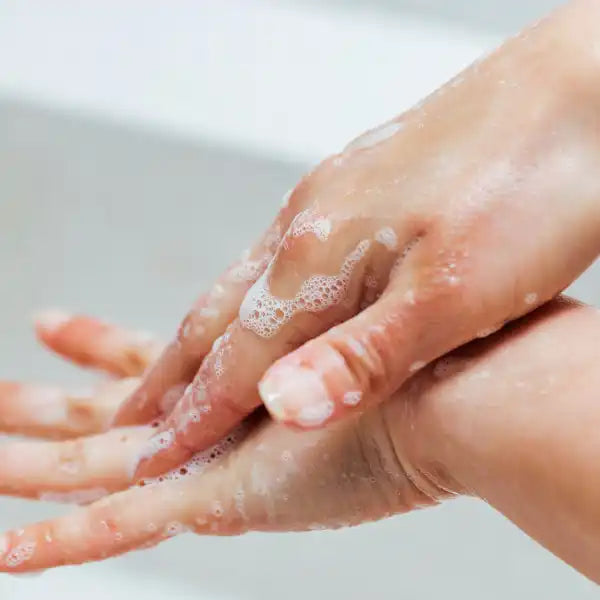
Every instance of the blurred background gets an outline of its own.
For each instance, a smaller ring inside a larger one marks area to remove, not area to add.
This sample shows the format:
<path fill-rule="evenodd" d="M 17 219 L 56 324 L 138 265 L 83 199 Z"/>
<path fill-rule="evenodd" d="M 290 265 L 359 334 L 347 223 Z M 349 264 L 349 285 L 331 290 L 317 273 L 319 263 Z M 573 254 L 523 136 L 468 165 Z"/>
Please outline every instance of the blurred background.
<path fill-rule="evenodd" d="M 33 310 L 57 305 L 170 336 L 192 299 L 256 236 L 277 208 L 284 193 L 307 168 L 338 149 L 359 132 L 403 111 L 473 60 L 560 2 L 549 0 L 107 0 L 3 0 L 0 7 L 0 377 L 80 384 L 88 378 L 37 349 L 28 323 Z M 546 552 L 483 503 L 462 498 L 437 508 L 350 530 L 287 535 L 248 535 L 238 539 L 178 538 L 152 550 L 93 565 L 57 570 L 34 580 L 0 576 L 0 599 L 32 600 L 43 595 L 67 600 L 109 598 L 251 600 L 323 598 L 499 599 L 532 597 L 581 599 L 597 597 L 596 587 Z M 63 512 L 62 507 L 3 499 L 0 503 L 0 528 Z M 571 290 L 580 298 L 596 304 L 600 295 L 600 276 L 592 269 Z"/>

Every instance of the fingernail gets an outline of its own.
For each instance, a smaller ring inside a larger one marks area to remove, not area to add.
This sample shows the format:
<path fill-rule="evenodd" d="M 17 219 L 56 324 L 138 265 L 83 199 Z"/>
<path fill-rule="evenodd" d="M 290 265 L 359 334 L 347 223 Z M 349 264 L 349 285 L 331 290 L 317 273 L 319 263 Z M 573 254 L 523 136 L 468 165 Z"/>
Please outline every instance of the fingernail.
<path fill-rule="evenodd" d="M 69 410 L 67 397 L 59 388 L 37 388 L 31 392 L 31 394 L 24 403 L 31 409 L 31 416 L 32 422 L 50 426 L 65 423 L 68 419 L 68 410 Z"/>
<path fill-rule="evenodd" d="M 291 422 L 306 428 L 318 427 L 327 421 L 334 411 L 334 404 L 331 399 L 321 376 L 313 370 L 295 366 L 282 366 L 269 373 L 259 385 L 259 393 L 265 405 L 273 417 L 277 420 Z"/>
<path fill-rule="evenodd" d="M 53 331 L 61 327 L 71 319 L 71 315 L 63 311 L 54 309 L 48 309 L 35 314 L 33 318 L 36 324 L 48 330 Z"/>

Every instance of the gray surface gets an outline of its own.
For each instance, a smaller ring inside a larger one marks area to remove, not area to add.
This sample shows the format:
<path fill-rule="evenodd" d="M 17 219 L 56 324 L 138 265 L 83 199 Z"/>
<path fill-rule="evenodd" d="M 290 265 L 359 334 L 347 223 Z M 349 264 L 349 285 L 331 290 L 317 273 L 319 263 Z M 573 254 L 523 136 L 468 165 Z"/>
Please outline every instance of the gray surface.
<path fill-rule="evenodd" d="M 253 158 L 223 149 L 168 140 L 106 124 L 97 124 L 0 102 L 0 376 L 75 381 L 74 373 L 36 347 L 27 323 L 32 310 L 47 305 L 66 306 L 168 334 L 195 294 L 260 230 L 302 168 Z M 347 531 L 288 535 L 251 535 L 240 538 L 215 539 L 188 537 L 174 540 L 157 549 L 90 566 L 45 575 L 39 583 L 7 584 L 0 579 L 0 598 L 34 600 L 42 590 L 60 588 L 62 600 L 81 597 L 85 586 L 101 578 L 103 598 L 115 597 L 126 589 L 122 577 L 134 577 L 149 587 L 153 577 L 167 584 L 170 598 L 228 598 L 262 600 L 299 599 L 440 599 L 568 598 L 574 600 L 598 597 L 594 586 L 520 533 L 517 529 L 479 501 L 457 500 L 436 508 Z M 56 508 L 5 499 L 0 502 L 0 528 L 56 512 Z M 579 285 L 579 292 L 592 301 L 597 295 L 597 275 L 592 274 Z"/>

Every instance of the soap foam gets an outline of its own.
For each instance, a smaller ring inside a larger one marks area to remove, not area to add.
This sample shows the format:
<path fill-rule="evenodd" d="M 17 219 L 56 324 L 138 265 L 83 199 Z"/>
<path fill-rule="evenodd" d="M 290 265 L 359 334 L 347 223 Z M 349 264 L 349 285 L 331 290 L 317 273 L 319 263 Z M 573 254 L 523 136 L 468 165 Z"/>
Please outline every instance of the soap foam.
<path fill-rule="evenodd" d="M 181 466 L 155 478 L 149 478 L 142 481 L 142 485 L 154 485 L 168 481 L 174 481 L 182 479 L 192 475 L 201 473 L 212 463 L 218 460 L 231 451 L 231 450 L 244 436 L 246 432 L 246 426 L 240 425 L 225 437 L 214 445 L 206 450 L 198 453 Z"/>
<path fill-rule="evenodd" d="M 376 240 L 390 250 L 394 250 L 397 248 L 398 242 L 397 236 L 395 231 L 390 227 L 384 227 L 376 232 L 375 237 Z"/>
<path fill-rule="evenodd" d="M 294 238 L 302 236 L 306 234 L 311 233 L 317 237 L 321 241 L 326 241 L 331 231 L 331 224 L 330 220 L 322 216 L 317 216 L 314 209 L 309 208 L 299 213 L 294 219 L 291 224 L 287 234 L 290 237 Z"/>
<path fill-rule="evenodd" d="M 365 255 L 370 246 L 370 240 L 363 240 L 357 246 L 345 259 L 338 275 L 316 275 L 312 276 L 304 282 L 295 297 L 291 299 L 282 299 L 274 297 L 269 290 L 268 280 L 271 269 L 267 269 L 247 293 L 241 305 L 239 314 L 241 325 L 264 338 L 270 338 L 298 312 L 320 312 L 336 305 L 343 300 L 346 294 L 354 268 Z"/>
<path fill-rule="evenodd" d="M 343 404 L 354 407 L 358 405 L 362 398 L 362 393 L 359 389 L 354 391 L 349 391 L 344 394 L 343 399 Z"/>
<path fill-rule="evenodd" d="M 10 551 L 6 556 L 4 560 L 7 567 L 13 568 L 18 566 L 31 559 L 34 553 L 36 546 L 36 541 L 29 541 L 27 542 L 23 542 Z"/>

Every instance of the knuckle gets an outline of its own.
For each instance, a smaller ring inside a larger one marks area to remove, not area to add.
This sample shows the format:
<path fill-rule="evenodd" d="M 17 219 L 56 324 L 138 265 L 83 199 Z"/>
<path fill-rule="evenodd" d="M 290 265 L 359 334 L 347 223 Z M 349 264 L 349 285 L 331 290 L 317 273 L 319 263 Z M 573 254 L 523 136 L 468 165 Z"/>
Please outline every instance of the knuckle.
<path fill-rule="evenodd" d="M 274 262 L 278 265 L 283 265 L 287 266 L 291 263 L 296 265 L 296 269 L 301 269 L 303 273 L 314 273 L 316 269 L 322 269 L 328 255 L 323 250 L 323 244 L 314 235 L 306 235 L 311 229 L 312 225 L 307 224 L 306 222 L 302 223 L 304 213 L 300 213 L 294 220 L 286 232 L 279 252 Z"/>
<path fill-rule="evenodd" d="M 202 296 L 191 311 L 186 315 L 179 328 L 177 334 L 177 340 L 181 345 L 186 345 L 197 340 L 205 333 L 204 322 L 205 316 L 203 313 L 205 306 L 204 296 Z"/>
<path fill-rule="evenodd" d="M 67 400 L 67 409 L 68 421 L 75 431 L 91 431 L 100 430 L 101 426 L 105 423 L 102 412 L 97 406 L 91 404 L 89 400 L 75 398 Z"/>
<path fill-rule="evenodd" d="M 403 300 L 418 320 L 423 322 L 423 326 L 430 327 L 438 314 L 442 316 L 444 320 L 448 320 L 450 315 L 467 309 L 472 295 L 472 289 L 466 251 L 446 251 L 435 248 L 426 252 L 420 259 L 420 264 L 413 269 L 411 290 L 404 294 Z"/>
<path fill-rule="evenodd" d="M 367 263 L 364 259 L 369 256 L 370 245 L 368 240 L 354 239 L 356 236 L 349 237 L 343 230 L 331 231 L 331 224 L 325 224 L 326 217 L 319 217 L 311 226 L 316 228 L 316 235 L 295 232 L 287 233 L 284 243 L 269 269 L 269 279 L 274 293 L 288 298 L 298 294 L 308 295 L 317 305 L 324 303 L 323 308 L 333 305 L 351 306 L 356 312 L 364 284 L 364 280 Z M 326 233 L 327 239 L 318 239 Z"/>
<path fill-rule="evenodd" d="M 453 297 L 459 295 L 464 289 L 464 282 L 467 272 L 466 251 L 456 250 L 458 249 L 444 250 L 438 250 L 438 255 L 429 273 L 429 283 L 434 293 L 434 296 L 442 296 Z"/>
<path fill-rule="evenodd" d="M 384 393 L 388 377 L 390 371 L 386 354 L 383 350 L 385 344 L 379 344 L 377 336 L 370 332 L 361 335 L 345 334 L 339 335 L 337 330 L 333 330 L 328 341 L 333 350 L 343 362 L 345 370 L 353 385 L 363 392 L 369 395 L 379 395 Z"/>
<path fill-rule="evenodd" d="M 143 349 L 131 346 L 123 349 L 120 363 L 117 365 L 121 376 L 130 377 L 143 373 L 148 363 L 148 359 Z"/>

